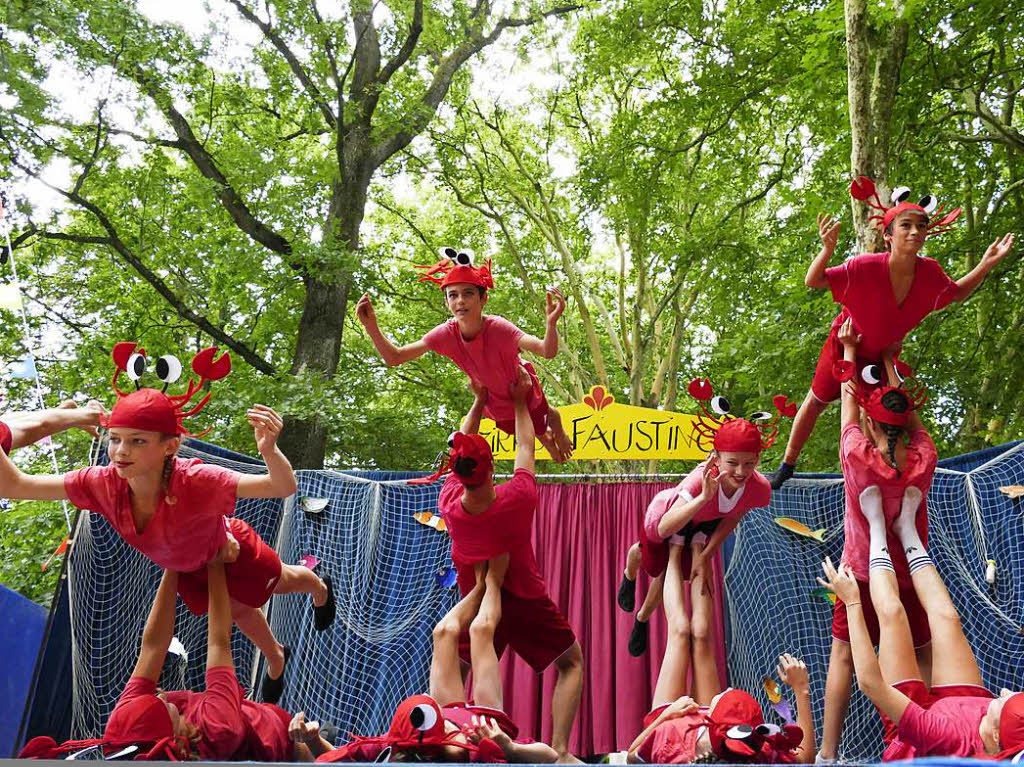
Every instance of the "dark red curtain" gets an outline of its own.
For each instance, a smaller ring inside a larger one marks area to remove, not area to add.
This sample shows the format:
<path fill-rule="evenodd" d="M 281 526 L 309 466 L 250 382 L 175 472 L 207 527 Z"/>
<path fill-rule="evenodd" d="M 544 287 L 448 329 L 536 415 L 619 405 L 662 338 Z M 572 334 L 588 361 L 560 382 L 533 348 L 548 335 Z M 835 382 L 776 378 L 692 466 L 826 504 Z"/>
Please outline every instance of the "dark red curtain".
<path fill-rule="evenodd" d="M 570 746 L 574 753 L 588 755 L 626 749 L 640 731 L 642 718 L 649 709 L 665 645 L 665 620 L 660 608 L 650 620 L 649 651 L 638 659 L 629 655 L 627 646 L 634 619 L 617 607 L 615 600 L 628 549 L 637 539 L 640 524 L 650 498 L 668 484 L 627 482 L 600 484 L 543 484 L 540 488 L 540 502 L 534 526 L 534 541 L 538 562 L 548 584 L 550 594 L 576 632 L 585 657 L 585 678 L 581 703 Z M 551 694 L 557 674 L 553 667 L 540 676 L 510 652 L 502 660 L 505 708 L 525 736 L 551 741 Z M 721 556 L 715 558 L 715 614 L 719 644 L 719 670 L 725 669 Z M 647 577 L 640 574 L 637 591 L 637 608 L 646 592 Z"/>

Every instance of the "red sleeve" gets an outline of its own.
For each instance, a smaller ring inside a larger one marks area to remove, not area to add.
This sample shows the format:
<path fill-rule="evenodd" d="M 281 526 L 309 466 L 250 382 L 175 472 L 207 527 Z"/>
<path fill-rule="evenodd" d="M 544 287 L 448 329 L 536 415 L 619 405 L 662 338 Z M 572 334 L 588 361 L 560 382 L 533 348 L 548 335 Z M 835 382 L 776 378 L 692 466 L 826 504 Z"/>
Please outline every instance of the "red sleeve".
<path fill-rule="evenodd" d="M 840 440 L 840 456 L 842 460 L 847 460 L 853 453 L 861 451 L 872 445 L 863 432 L 858 423 L 852 423 L 844 427 L 841 433 Z"/>
<path fill-rule="evenodd" d="M 898 732 L 900 740 L 918 749 L 926 749 L 928 753 L 954 755 L 973 752 L 973 744 L 963 744 L 955 731 L 950 728 L 944 717 L 927 711 L 915 702 L 911 702 L 905 710 L 898 724 Z"/>
<path fill-rule="evenodd" d="M 184 480 L 191 488 L 195 488 L 202 501 L 203 510 L 225 516 L 235 515 L 238 485 L 241 475 L 237 472 L 213 464 L 197 463 L 186 468 Z"/>
<path fill-rule="evenodd" d="M 534 473 L 526 469 L 515 469 L 513 477 L 505 486 L 505 497 L 508 503 L 514 505 L 518 508 L 528 508 L 532 511 L 538 505 L 539 497 L 536 479 Z"/>
<path fill-rule="evenodd" d="M 450 320 L 438 325 L 428 332 L 422 337 L 422 341 L 434 352 L 448 356 L 450 351 L 451 332 L 450 329 Z"/>
<path fill-rule="evenodd" d="M 927 430 L 922 428 L 917 430 L 911 434 L 909 445 L 909 451 L 917 456 L 918 464 L 914 471 L 913 484 L 926 493 L 930 487 L 938 461 L 937 449 Z"/>
<path fill-rule="evenodd" d="M 834 300 L 837 303 L 844 304 L 848 296 L 851 283 L 854 277 L 854 265 L 856 261 L 856 257 L 836 266 L 825 269 L 825 277 Z"/>
<path fill-rule="evenodd" d="M 12 448 L 13 436 L 9 426 L 4 422 L 0 420 L 0 449 L 2 449 L 4 453 L 9 455 Z"/>
<path fill-rule="evenodd" d="M 136 698 L 155 695 L 158 689 L 156 681 L 145 677 L 133 677 L 130 678 L 118 700 L 115 709 L 130 702 Z"/>
<path fill-rule="evenodd" d="M 454 475 L 450 474 L 444 480 L 438 499 L 438 512 L 440 516 L 444 517 L 451 509 L 456 504 L 461 503 L 461 498 L 464 487 Z"/>
<path fill-rule="evenodd" d="M 242 691 L 233 668 L 224 666 L 207 669 L 206 675 L 206 689 L 194 711 L 193 715 L 204 739 L 215 754 L 224 759 L 233 757 L 244 738 L 244 726 L 241 709 Z"/>
<path fill-rule="evenodd" d="M 771 498 L 771 486 L 767 478 L 759 472 L 755 472 L 753 478 L 754 482 L 753 491 L 746 510 L 765 507 L 770 504 Z"/>
<path fill-rule="evenodd" d="M 691 500 L 698 497 L 702 491 L 704 468 L 707 462 L 703 462 L 696 467 L 681 481 L 677 487 L 677 491 L 687 500 Z"/>
<path fill-rule="evenodd" d="M 110 521 L 116 503 L 107 476 L 112 467 L 90 466 L 80 469 L 71 471 L 64 475 L 64 486 L 69 500 L 76 508 L 88 510 L 99 514 Z"/>
<path fill-rule="evenodd" d="M 933 270 L 931 286 L 932 287 L 933 305 L 931 311 L 938 311 L 954 301 L 956 298 L 958 288 L 956 282 L 952 280 L 937 261 L 930 261 L 934 265 Z"/>

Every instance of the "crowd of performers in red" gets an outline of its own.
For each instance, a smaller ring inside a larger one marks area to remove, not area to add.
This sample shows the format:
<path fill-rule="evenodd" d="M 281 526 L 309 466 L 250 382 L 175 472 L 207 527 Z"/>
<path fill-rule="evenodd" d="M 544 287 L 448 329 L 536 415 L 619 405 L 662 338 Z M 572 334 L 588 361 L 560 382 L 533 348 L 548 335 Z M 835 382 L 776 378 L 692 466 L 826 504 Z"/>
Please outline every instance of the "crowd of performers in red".
<path fill-rule="evenodd" d="M 930 756 L 1008 757 L 1024 750 L 1024 692 L 988 691 L 943 581 L 927 553 L 927 497 L 938 456 L 917 412 L 927 399 L 899 357 L 903 339 L 925 316 L 969 295 L 1013 247 L 1013 234 L 994 241 L 971 272 L 954 282 L 936 261 L 918 255 L 927 237 L 949 229 L 960 211 L 937 214 L 934 198 L 908 203 L 909 189 L 895 189 L 890 207 L 882 203 L 870 179 L 859 178 L 850 192 L 873 207 L 889 250 L 827 267 L 838 240 L 839 222 L 819 217 L 822 248 L 807 272 L 808 287 L 829 290 L 842 309 L 832 325 L 802 406 L 776 395 L 773 410 L 737 418 L 706 378 L 694 379 L 688 390 L 699 406 L 694 437 L 709 456 L 677 485 L 653 496 L 631 549 L 616 599 L 623 610 L 635 611 L 637 573 L 642 569 L 652 580 L 635 619 L 628 650 L 636 657 L 647 651 L 647 619 L 660 604 L 667 618 L 668 638 L 650 710 L 626 756 L 629 762 L 825 763 L 835 761 L 855 670 L 859 687 L 875 703 L 885 723 L 885 760 Z M 233 517 L 237 497 L 286 497 L 296 490 L 295 474 L 276 443 L 284 422 L 271 408 L 256 404 L 246 413 L 268 473 L 249 476 L 177 456 L 185 420 L 203 410 L 210 393 L 193 403 L 207 384 L 229 374 L 230 358 L 208 348 L 195 357 L 185 393 L 166 394 L 183 370 L 174 356 L 162 356 L 151 366 L 163 389 L 140 386 L 150 366 L 145 350 L 127 342 L 113 348 L 115 405 L 109 413 L 97 402 L 34 413 L 6 413 L 0 423 L 0 495 L 18 499 L 64 500 L 103 516 L 122 537 L 165 571 L 142 636 L 138 661 L 100 740 L 55 744 L 49 737 L 32 739 L 21 755 L 50 758 L 91 746 L 140 758 L 217 760 L 575 762 L 568 745 L 583 685 L 583 653 L 568 622 L 549 596 L 530 541 L 537 496 L 534 438 L 559 462 L 571 457 L 573 446 L 522 350 L 549 359 L 558 352 L 557 322 L 566 304 L 556 289 L 548 292 L 544 338 L 526 334 L 509 321 L 483 312 L 493 281 L 489 262 L 474 266 L 472 252 L 445 247 L 440 263 L 423 269 L 421 279 L 439 283 L 452 318 L 410 345 L 396 346 L 380 331 L 369 296 L 362 296 L 355 311 L 385 363 L 396 366 L 432 350 L 449 358 L 467 375 L 475 400 L 438 471 L 420 482 L 444 480 L 437 505 L 451 537 L 461 599 L 435 626 L 428 692 L 401 702 L 385 734 L 352 737 L 338 747 L 323 737 L 319 724 L 278 708 L 290 652 L 275 639 L 261 609 L 273 593 L 309 592 L 317 631 L 331 627 L 336 611 L 331 579 L 304 566 L 284 564 L 248 525 Z M 782 653 L 777 674 L 795 692 L 796 722 L 772 725 L 749 692 L 724 687 L 713 636 L 711 561 L 748 510 L 769 505 L 772 491 L 792 477 L 797 456 L 826 405 L 841 400 L 840 460 L 846 485 L 845 544 L 840 564 L 825 560 L 820 583 L 836 593 L 821 745 L 815 735 L 807 670 L 801 659 Z M 556 666 L 550 745 L 523 739 L 504 711 L 499 659 L 508 646 L 538 672 Z M 95 432 L 100 425 L 108 430 L 110 463 L 57 475 L 25 475 L 6 456 L 11 450 L 72 426 Z M 178 595 L 193 614 L 209 614 L 206 688 L 203 693 L 159 690 L 157 683 L 172 635 Z M 243 698 L 230 651 L 231 625 L 236 624 L 267 658 L 260 703 Z M 514 475 L 496 486 L 491 446 L 477 433 L 484 414 L 517 440 Z M 778 436 L 780 419 L 796 417 L 783 462 L 770 480 L 758 470 L 760 455 Z M 119 388 L 122 374 L 135 383 L 135 392 Z"/>

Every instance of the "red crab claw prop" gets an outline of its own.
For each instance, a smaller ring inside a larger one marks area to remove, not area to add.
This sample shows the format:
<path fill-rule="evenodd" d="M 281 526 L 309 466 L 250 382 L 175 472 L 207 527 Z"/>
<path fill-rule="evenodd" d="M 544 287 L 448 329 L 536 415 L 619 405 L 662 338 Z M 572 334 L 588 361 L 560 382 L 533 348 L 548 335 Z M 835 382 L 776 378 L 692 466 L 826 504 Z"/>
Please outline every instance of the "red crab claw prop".
<path fill-rule="evenodd" d="M 224 353 L 219 359 L 213 360 L 219 348 L 215 347 L 209 347 L 199 352 L 192 360 L 192 370 L 204 379 L 211 381 L 217 381 L 227 376 L 231 370 L 231 361 L 229 353 Z"/>
<path fill-rule="evenodd" d="M 865 176 L 860 176 L 851 183 L 850 192 L 851 196 L 862 201 L 870 199 L 876 192 L 876 188 L 873 180 Z"/>
<path fill-rule="evenodd" d="M 851 380 L 854 376 L 855 372 L 855 365 L 852 361 L 846 360 L 839 360 L 834 363 L 832 369 L 832 374 L 835 379 L 841 383 Z"/>
<path fill-rule="evenodd" d="M 141 354 L 145 354 L 145 349 L 139 348 L 137 344 L 133 342 L 120 342 L 115 344 L 111 352 L 112 358 L 116 365 L 118 370 L 122 371 L 126 371 L 128 362 L 133 353 L 137 351 Z"/>
<path fill-rule="evenodd" d="M 776 395 L 773 399 L 773 403 L 781 415 L 787 417 L 793 418 L 797 412 L 797 404 L 788 402 L 788 397 L 784 395 Z"/>
<path fill-rule="evenodd" d="M 688 392 L 696 401 L 705 401 L 710 400 L 713 395 L 713 390 L 709 378 L 696 378 L 689 383 Z"/>

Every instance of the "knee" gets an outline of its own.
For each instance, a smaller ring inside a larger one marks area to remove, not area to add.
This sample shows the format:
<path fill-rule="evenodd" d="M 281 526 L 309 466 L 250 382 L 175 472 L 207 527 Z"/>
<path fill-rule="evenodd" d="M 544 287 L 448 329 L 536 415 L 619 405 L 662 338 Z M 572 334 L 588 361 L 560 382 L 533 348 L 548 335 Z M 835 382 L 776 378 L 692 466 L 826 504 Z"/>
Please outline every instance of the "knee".
<path fill-rule="evenodd" d="M 927 615 L 929 622 L 940 622 L 948 628 L 954 630 L 959 633 L 962 633 L 961 619 L 957 611 L 951 601 L 947 599 L 937 600 L 937 604 L 928 606 L 927 611 Z"/>
<path fill-rule="evenodd" d="M 556 668 L 561 674 L 571 670 L 582 670 L 584 663 L 581 647 L 577 641 L 555 661 Z"/>
<path fill-rule="evenodd" d="M 475 643 L 483 641 L 485 642 L 492 641 L 497 627 L 497 621 L 491 616 L 482 614 L 478 614 L 471 622 L 469 630 L 471 641 Z"/>
<path fill-rule="evenodd" d="M 678 641 L 686 641 L 690 639 L 692 632 L 691 624 L 688 618 L 684 615 L 670 617 L 667 622 L 668 624 L 668 639 Z"/>
<path fill-rule="evenodd" d="M 880 625 L 891 624 L 898 621 L 905 620 L 905 610 L 897 595 L 872 601 Z"/>
<path fill-rule="evenodd" d="M 709 642 L 711 638 L 711 625 L 709 620 L 703 615 L 692 620 L 690 624 L 690 633 L 691 637 L 694 642 Z"/>
<path fill-rule="evenodd" d="M 437 643 L 452 642 L 457 641 L 460 633 L 460 629 L 458 623 L 454 619 L 444 618 L 436 624 L 433 630 L 433 642 Z"/>

